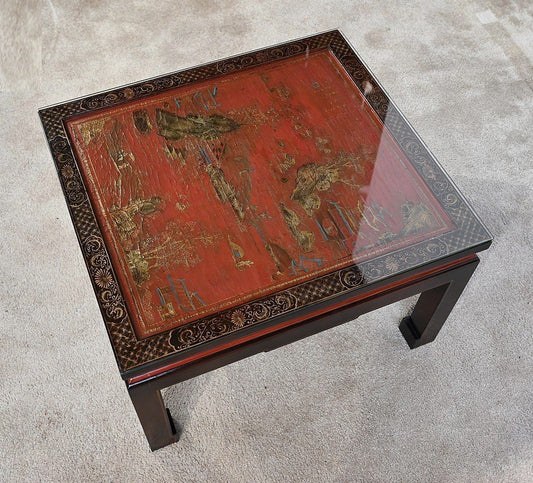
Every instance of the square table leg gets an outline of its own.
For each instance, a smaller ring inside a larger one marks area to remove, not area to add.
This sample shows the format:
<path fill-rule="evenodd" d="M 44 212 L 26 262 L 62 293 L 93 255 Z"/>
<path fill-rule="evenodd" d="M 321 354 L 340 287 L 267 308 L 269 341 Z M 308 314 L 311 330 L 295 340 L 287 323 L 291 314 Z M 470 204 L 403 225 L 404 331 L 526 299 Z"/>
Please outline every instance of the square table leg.
<path fill-rule="evenodd" d="M 476 256 L 472 261 L 451 271 L 451 280 L 442 285 L 435 287 L 423 292 L 420 296 L 411 315 L 404 318 L 401 322 L 399 328 L 411 349 L 415 348 L 433 341 L 436 337 L 466 286 L 477 266 L 480 259 Z"/>
<path fill-rule="evenodd" d="M 152 451 L 159 449 L 172 443 L 176 442 L 179 438 L 171 418 L 170 413 L 165 406 L 160 390 L 147 382 L 141 384 L 133 386 L 128 386 L 128 391 Z"/>

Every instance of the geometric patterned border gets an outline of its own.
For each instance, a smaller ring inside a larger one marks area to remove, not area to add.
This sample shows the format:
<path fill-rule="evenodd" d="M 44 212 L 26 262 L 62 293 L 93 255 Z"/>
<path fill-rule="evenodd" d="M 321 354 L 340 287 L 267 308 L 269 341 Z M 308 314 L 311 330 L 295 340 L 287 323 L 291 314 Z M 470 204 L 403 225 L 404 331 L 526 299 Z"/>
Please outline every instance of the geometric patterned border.
<path fill-rule="evenodd" d="M 167 75 L 42 109 L 39 113 L 89 273 L 121 373 L 152 363 L 161 358 L 179 354 L 185 350 L 281 315 L 290 314 L 319 301 L 332 298 L 374 282 L 446 257 L 461 251 L 474 249 L 490 241 L 491 236 L 404 118 L 397 109 L 339 31 L 336 30 L 297 40 Z M 92 206 L 64 126 L 64 121 L 76 115 L 115 106 L 181 86 L 300 54 L 326 48 L 330 49 L 361 91 L 365 82 L 371 82 L 373 89 L 367 100 L 455 224 L 456 230 L 385 255 L 342 269 L 263 298 L 145 339 L 137 339 Z M 100 286 L 103 274 L 111 276 L 111 283 Z"/>

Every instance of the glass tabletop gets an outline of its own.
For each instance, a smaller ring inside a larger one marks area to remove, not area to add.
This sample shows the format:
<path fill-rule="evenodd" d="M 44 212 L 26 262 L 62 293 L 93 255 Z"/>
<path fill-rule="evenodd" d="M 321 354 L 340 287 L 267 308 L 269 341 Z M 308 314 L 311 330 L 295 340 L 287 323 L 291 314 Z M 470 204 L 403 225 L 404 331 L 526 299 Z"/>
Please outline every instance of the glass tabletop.
<path fill-rule="evenodd" d="M 167 347 L 136 361 L 140 362 L 186 348 L 224 334 L 265 319 L 261 306 L 251 307 L 252 301 L 277 299 L 282 306 L 297 291 L 316 294 L 294 302 L 292 309 L 408 270 L 490 242 L 490 234 L 339 32 L 335 31 L 212 64 L 99 95 L 45 109 L 41 114 L 104 316 L 126 319 L 121 328 L 133 342 Z"/>

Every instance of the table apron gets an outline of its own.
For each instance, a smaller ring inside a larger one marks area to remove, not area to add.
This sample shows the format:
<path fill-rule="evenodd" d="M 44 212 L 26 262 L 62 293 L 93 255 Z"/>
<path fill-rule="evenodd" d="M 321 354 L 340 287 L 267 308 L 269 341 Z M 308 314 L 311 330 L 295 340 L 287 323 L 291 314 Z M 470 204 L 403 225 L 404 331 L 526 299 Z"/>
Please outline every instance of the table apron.
<path fill-rule="evenodd" d="M 462 276 L 462 272 L 471 272 L 479 262 L 477 255 L 472 255 L 449 268 L 424 277 L 397 283 L 393 287 L 383 289 L 374 294 L 366 294 L 364 298 L 340 307 L 289 325 L 262 335 L 258 335 L 242 343 L 237 343 L 227 348 L 185 364 L 174 367 L 160 374 L 134 382 L 130 380 L 125 382 L 128 388 L 141 385 L 148 385 L 155 389 L 161 389 L 200 375 L 256 354 L 272 350 L 352 320 L 366 313 L 407 298 L 446 284 L 458 277 Z"/>

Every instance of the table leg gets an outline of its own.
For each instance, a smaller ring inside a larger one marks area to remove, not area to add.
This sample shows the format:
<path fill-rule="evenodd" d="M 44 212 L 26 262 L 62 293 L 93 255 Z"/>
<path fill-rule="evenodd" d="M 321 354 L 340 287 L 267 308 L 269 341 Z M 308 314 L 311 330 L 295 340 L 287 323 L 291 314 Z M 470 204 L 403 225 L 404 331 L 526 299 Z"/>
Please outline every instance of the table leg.
<path fill-rule="evenodd" d="M 155 388 L 148 383 L 144 383 L 134 386 L 128 386 L 128 391 L 152 451 L 156 450 L 175 442 L 179 439 L 177 434 L 169 412 L 164 403 L 160 390 Z"/>
<path fill-rule="evenodd" d="M 411 349 L 415 348 L 433 341 L 436 337 L 470 279 L 479 262 L 479 258 L 477 256 L 468 263 L 450 271 L 450 279 L 444 284 L 428 290 L 422 293 L 419 298 L 411 315 L 404 318 L 401 322 L 399 328 Z"/>

